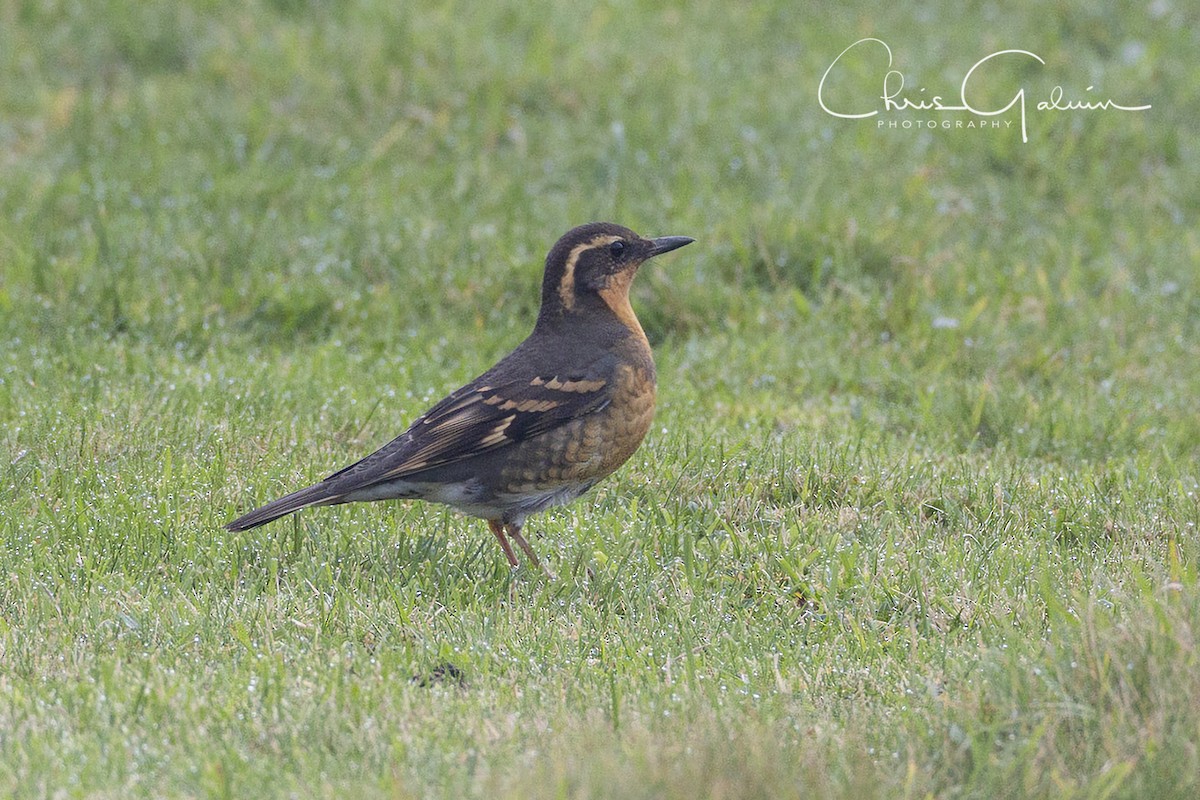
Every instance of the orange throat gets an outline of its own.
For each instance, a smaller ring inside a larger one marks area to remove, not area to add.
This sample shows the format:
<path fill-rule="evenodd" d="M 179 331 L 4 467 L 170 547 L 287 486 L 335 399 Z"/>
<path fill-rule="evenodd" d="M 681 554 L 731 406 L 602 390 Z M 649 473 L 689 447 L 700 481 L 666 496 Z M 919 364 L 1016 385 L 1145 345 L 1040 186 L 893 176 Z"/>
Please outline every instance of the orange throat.
<path fill-rule="evenodd" d="M 621 323 L 634 333 L 640 339 L 645 340 L 645 334 L 632 308 L 629 296 L 629 292 L 633 277 L 633 271 L 626 271 L 613 276 L 606 287 L 599 291 L 599 295 Z"/>

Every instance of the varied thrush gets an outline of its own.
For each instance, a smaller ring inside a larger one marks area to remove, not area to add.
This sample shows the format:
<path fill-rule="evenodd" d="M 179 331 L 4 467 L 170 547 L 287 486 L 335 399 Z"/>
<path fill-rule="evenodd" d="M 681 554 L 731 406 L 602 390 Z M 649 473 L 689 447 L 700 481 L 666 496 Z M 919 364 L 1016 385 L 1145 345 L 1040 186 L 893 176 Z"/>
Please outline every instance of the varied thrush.
<path fill-rule="evenodd" d="M 513 568 L 518 564 L 509 540 L 514 540 L 537 567 L 541 564 L 521 531 L 527 516 L 574 500 L 624 463 L 639 446 L 651 423 L 656 399 L 656 373 L 649 344 L 629 301 L 630 284 L 642 262 L 695 241 L 680 235 L 646 240 L 623 226 L 594 222 L 570 230 L 553 246 L 546 258 L 539 313 L 532 333 L 516 349 L 483 374 L 433 406 L 398 437 L 374 453 L 315 484 L 273 501 L 225 525 L 231 532 L 251 529 L 306 507 L 385 499 L 421 499 L 450 506 L 465 514 L 485 519 Z"/>

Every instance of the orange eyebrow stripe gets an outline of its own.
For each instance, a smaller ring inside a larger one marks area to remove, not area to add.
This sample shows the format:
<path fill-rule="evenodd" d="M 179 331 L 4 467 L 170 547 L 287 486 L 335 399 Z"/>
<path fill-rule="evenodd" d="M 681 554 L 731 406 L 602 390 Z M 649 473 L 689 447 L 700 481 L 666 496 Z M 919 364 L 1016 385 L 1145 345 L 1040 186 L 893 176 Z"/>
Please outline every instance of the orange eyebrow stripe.
<path fill-rule="evenodd" d="M 558 291 L 563 307 L 568 310 L 572 310 L 574 303 L 575 270 L 579 257 L 587 250 L 610 244 L 622 237 L 606 234 L 597 236 L 586 242 L 576 245 L 569 253 L 565 262 L 562 276 L 559 283 Z"/>

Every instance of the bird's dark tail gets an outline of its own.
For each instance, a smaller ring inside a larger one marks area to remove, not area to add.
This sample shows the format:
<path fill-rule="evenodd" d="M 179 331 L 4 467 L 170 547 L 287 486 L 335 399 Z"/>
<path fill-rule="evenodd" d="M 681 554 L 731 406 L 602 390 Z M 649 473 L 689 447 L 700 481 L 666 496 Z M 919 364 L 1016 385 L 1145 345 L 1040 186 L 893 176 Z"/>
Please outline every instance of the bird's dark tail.
<path fill-rule="evenodd" d="M 327 483 L 323 482 L 284 496 L 246 514 L 226 524 L 225 528 L 230 531 L 245 531 L 265 524 L 301 509 L 316 505 L 328 505 L 343 502 L 343 493 L 331 491 Z"/>

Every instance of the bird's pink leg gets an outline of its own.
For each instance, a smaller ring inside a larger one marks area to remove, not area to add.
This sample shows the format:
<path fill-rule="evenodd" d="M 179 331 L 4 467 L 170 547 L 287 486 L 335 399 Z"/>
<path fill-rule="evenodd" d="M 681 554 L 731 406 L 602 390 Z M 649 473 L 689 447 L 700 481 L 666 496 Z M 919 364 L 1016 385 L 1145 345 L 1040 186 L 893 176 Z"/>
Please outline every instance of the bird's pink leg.
<path fill-rule="evenodd" d="M 495 536 L 500 544 L 511 567 L 518 567 L 518 562 L 505 535 L 504 525 L 498 520 L 493 520 L 489 519 L 487 522 L 490 530 Z M 527 549 L 529 545 L 522 539 L 517 540 Z"/>
<path fill-rule="evenodd" d="M 521 526 L 510 523 L 504 527 L 510 538 L 514 539 L 525 553 L 532 563 L 544 573 L 548 575 L 547 571 L 541 564 L 534 550 L 521 533 Z"/>

